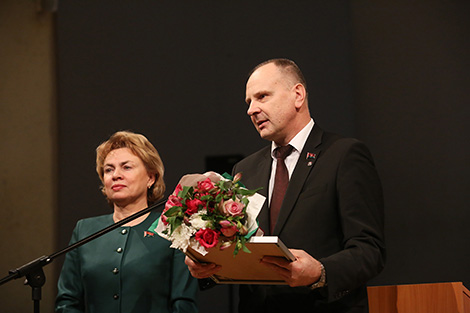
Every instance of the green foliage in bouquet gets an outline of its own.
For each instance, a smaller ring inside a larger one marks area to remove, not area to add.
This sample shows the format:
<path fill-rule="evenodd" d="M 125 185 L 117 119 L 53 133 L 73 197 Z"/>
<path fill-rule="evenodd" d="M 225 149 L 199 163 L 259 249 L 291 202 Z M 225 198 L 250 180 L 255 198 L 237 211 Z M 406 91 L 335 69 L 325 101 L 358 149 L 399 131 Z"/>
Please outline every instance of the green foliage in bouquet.
<path fill-rule="evenodd" d="M 191 186 L 184 186 L 178 185 L 166 204 L 161 219 L 166 228 L 163 232 L 172 240 L 174 247 L 183 248 L 184 251 L 192 238 L 207 250 L 220 244 L 220 249 L 225 249 L 235 243 L 234 256 L 241 250 L 250 253 L 245 244 L 247 240 L 256 230 L 249 229 L 247 225 L 247 208 L 251 197 L 261 188 L 254 190 L 247 190 L 240 181 L 242 174 L 238 174 L 233 178 L 225 173 L 219 181 L 213 181 L 209 178 L 202 180 Z"/>

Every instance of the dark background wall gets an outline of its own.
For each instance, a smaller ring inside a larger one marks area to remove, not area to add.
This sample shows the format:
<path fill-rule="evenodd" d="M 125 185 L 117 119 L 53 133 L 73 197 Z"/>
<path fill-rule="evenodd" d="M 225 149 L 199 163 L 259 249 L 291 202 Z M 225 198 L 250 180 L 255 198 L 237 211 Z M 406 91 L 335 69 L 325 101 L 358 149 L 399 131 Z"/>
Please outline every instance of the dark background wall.
<path fill-rule="evenodd" d="M 462 281 L 470 287 L 470 254 L 467 249 L 469 212 L 468 196 L 469 184 L 469 98 L 470 46 L 468 40 L 470 7 L 466 1 L 430 1 L 425 4 L 405 1 L 302 1 L 241 1 L 233 2 L 199 1 L 83 1 L 61 0 L 57 16 L 59 99 L 59 247 L 66 246 L 77 219 L 111 212 L 98 190 L 99 181 L 94 170 L 94 148 L 116 130 L 128 129 L 145 134 L 157 147 L 165 163 L 167 188 L 170 193 L 183 174 L 207 171 L 206 158 L 212 156 L 248 155 L 264 145 L 248 119 L 243 99 L 246 74 L 257 63 L 273 57 L 287 57 L 296 61 L 303 70 L 309 84 L 311 109 L 315 121 L 328 130 L 359 138 L 367 143 L 375 158 L 383 183 L 386 203 L 388 262 L 386 270 L 370 284 L 394 284 L 448 281 Z M 220 307 L 235 307 L 230 302 L 233 289 L 226 286 L 201 294 L 202 298 L 219 292 Z"/>
<path fill-rule="evenodd" d="M 470 260 L 470 252 L 468 248 L 470 211 L 468 198 L 470 187 L 470 122 L 470 73 L 470 44 L 468 38 L 470 30 L 470 3 L 466 1 L 433 1 L 410 3 L 406 1 L 376 3 L 364 5 L 355 0 L 352 11 L 354 58 L 354 105 L 356 116 L 356 135 L 366 141 L 372 148 L 383 182 L 386 201 L 386 231 L 388 251 L 388 265 L 382 274 L 371 283 L 390 284 L 448 281 L 461 281 L 470 286 L 470 271 L 467 265 Z"/>
<path fill-rule="evenodd" d="M 350 13 L 348 6 L 340 2 L 323 4 L 306 2 L 297 10 L 293 10 L 283 1 L 272 1 L 268 10 L 261 2 L 245 1 L 224 5 L 211 1 L 182 1 L 174 4 L 155 1 L 118 2 L 110 1 L 61 1 L 58 16 L 59 97 L 60 175 L 60 207 L 67 221 L 107 211 L 103 197 L 97 192 L 98 180 L 94 171 L 95 147 L 117 130 L 130 129 L 145 134 L 155 145 L 161 154 L 166 167 L 166 181 L 169 189 L 173 189 L 182 174 L 205 171 L 205 157 L 215 155 L 249 154 L 265 144 L 259 137 L 246 114 L 247 107 L 244 101 L 246 75 L 254 65 L 269 58 L 283 56 L 296 60 L 305 71 L 310 83 L 312 108 L 316 120 L 324 126 L 343 133 L 352 134 L 354 126 L 351 77 Z M 70 225 L 61 224 L 63 234 L 70 232 Z"/>

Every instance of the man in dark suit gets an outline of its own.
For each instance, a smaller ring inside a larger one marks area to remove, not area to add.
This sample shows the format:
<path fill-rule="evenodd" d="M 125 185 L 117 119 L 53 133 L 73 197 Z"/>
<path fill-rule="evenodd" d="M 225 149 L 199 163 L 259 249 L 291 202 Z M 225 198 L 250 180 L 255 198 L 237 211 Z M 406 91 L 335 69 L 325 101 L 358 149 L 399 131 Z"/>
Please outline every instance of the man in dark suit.
<path fill-rule="evenodd" d="M 240 287 L 239 312 L 320 312 L 351 313 L 368 312 L 366 283 L 383 269 L 385 260 L 385 250 L 383 234 L 383 202 L 381 186 L 370 152 L 364 144 L 354 139 L 343 137 L 322 131 L 309 114 L 306 82 L 300 70 L 294 62 L 286 59 L 273 59 L 256 66 L 248 79 L 246 87 L 246 101 L 249 107 L 247 112 L 262 138 L 271 141 L 271 145 L 247 157 L 234 166 L 233 173 L 243 173 L 242 181 L 249 188 L 265 187 L 261 192 L 269 199 L 258 216 L 260 226 L 267 234 L 278 236 L 297 258 L 292 262 L 273 257 L 264 257 L 262 262 L 283 277 L 289 286 L 248 285 Z M 207 277 L 218 271 L 219 267 L 213 264 L 205 265 L 196 264 L 187 258 L 186 262 L 193 276 L 200 278 Z M 287 182 L 287 191 L 280 191 L 278 178 L 284 175 Z M 288 151 L 284 159 L 278 159 L 276 147 Z"/>

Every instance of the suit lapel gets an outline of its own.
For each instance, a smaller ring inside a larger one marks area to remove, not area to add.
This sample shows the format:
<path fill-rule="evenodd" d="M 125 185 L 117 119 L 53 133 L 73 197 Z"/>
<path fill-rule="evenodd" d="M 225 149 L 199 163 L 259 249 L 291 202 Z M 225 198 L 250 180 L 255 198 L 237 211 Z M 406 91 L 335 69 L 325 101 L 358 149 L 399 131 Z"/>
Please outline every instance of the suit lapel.
<path fill-rule="evenodd" d="M 265 201 L 261 210 L 258 216 L 259 227 L 268 235 L 269 229 L 269 210 L 268 203 L 269 181 L 271 171 L 272 161 L 270 146 L 266 151 L 259 159 L 257 166 L 256 175 L 250 176 L 254 178 L 250 182 L 251 188 L 263 187 L 258 193 L 266 197 L 266 201 Z"/>
<path fill-rule="evenodd" d="M 307 178 L 315 164 L 321 151 L 321 141 L 323 132 L 316 124 L 310 134 L 305 144 L 290 180 L 283 203 L 280 210 L 279 216 L 272 235 L 279 235 L 298 198 L 304 184 Z"/>

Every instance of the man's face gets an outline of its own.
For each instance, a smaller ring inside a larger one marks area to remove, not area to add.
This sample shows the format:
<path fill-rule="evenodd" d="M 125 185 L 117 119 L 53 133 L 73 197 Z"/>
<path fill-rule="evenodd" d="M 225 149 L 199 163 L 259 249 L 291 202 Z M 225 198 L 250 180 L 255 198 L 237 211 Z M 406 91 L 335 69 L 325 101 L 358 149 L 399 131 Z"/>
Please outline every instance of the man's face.
<path fill-rule="evenodd" d="M 249 78 L 246 87 L 246 102 L 249 106 L 247 113 L 251 118 L 252 122 L 262 138 L 268 140 L 276 142 L 279 145 L 286 145 L 296 133 L 292 134 L 294 120 L 296 115 L 295 98 L 295 92 L 289 79 L 279 70 L 275 64 L 269 63 L 257 69 Z"/>

